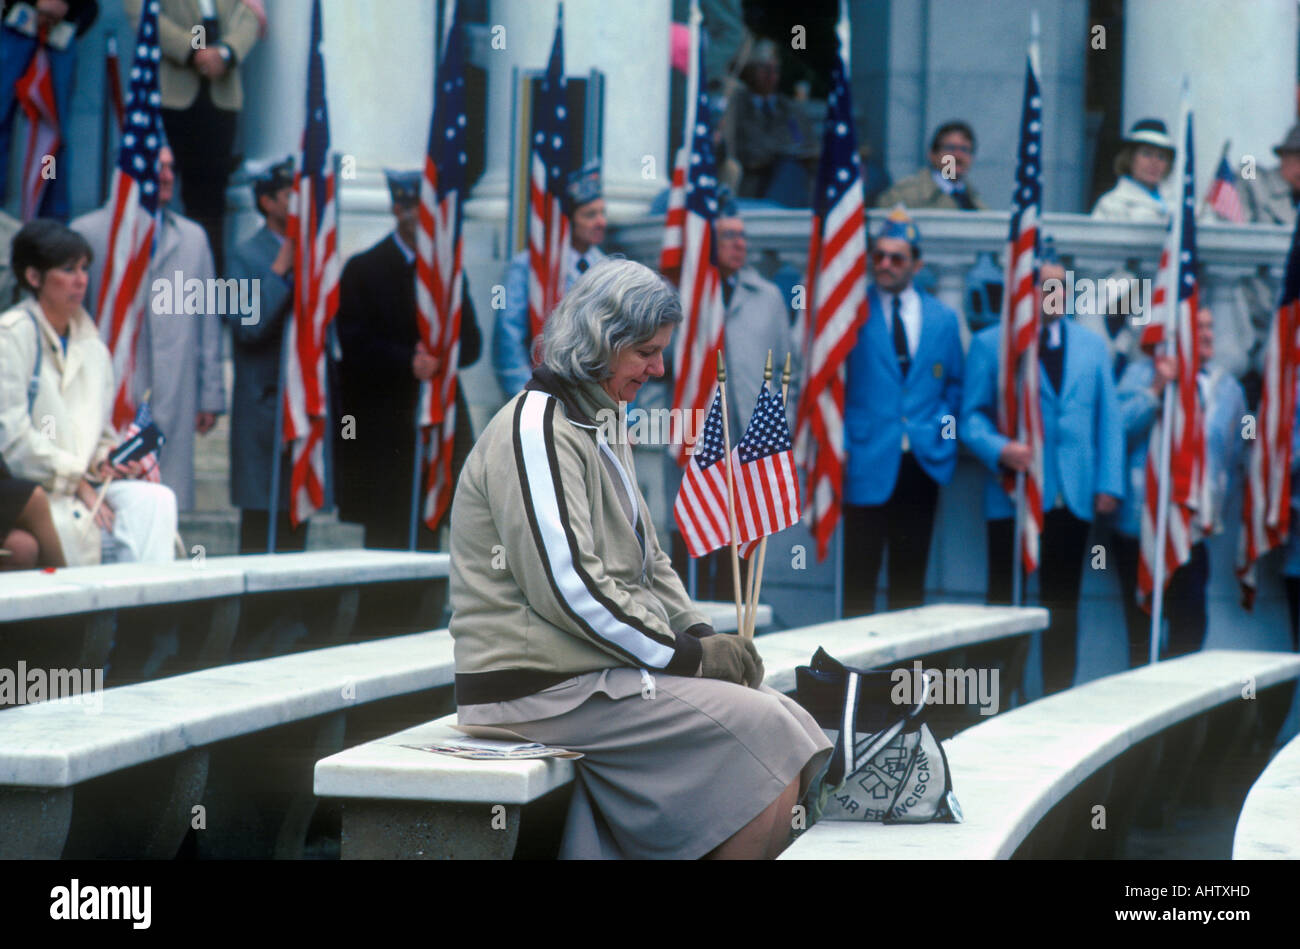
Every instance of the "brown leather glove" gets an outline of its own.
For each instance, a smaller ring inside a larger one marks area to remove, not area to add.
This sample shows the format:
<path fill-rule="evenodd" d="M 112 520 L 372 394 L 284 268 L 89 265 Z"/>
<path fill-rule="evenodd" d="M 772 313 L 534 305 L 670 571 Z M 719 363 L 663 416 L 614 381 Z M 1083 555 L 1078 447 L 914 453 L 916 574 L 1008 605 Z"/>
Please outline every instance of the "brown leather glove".
<path fill-rule="evenodd" d="M 764 672 L 762 662 L 752 641 L 739 635 L 726 634 L 706 637 L 700 640 L 703 654 L 698 676 L 757 687 L 761 683 Z"/>

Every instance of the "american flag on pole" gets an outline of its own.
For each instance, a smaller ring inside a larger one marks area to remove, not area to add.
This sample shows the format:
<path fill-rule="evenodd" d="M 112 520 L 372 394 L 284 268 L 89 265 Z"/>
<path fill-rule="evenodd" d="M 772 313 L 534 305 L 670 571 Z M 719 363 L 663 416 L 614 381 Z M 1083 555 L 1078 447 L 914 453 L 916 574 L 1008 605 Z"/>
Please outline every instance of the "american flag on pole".
<path fill-rule="evenodd" d="M 773 391 L 765 380 L 742 440 L 733 451 L 733 470 L 736 483 L 735 504 L 741 556 L 748 557 L 758 546 L 762 538 L 780 531 L 798 522 L 800 518 L 799 486 L 793 456 L 791 436 L 787 425 L 784 402 L 779 392 Z"/>
<path fill-rule="evenodd" d="M 1248 460 L 1242 511 L 1243 528 L 1239 540 L 1237 572 L 1242 588 L 1243 603 L 1249 610 L 1253 605 L 1256 587 L 1255 564 L 1260 557 L 1286 542 L 1290 528 L 1292 441 L 1296 404 L 1297 365 L 1300 361 L 1297 334 L 1300 329 L 1300 228 L 1298 224 L 1293 236 L 1286 266 L 1282 294 L 1266 345 L 1263 386 L 1257 415 L 1256 438 Z"/>
<path fill-rule="evenodd" d="M 293 319 L 287 324 L 283 439 L 292 445 L 289 515 L 294 528 L 324 504 L 324 436 L 327 414 L 325 365 L 326 331 L 337 310 L 339 267 L 336 225 L 336 180 L 329 153 L 329 135 L 322 42 L 320 0 L 313 0 L 306 107 L 307 113 L 302 152 L 295 174 L 287 228 L 287 238 L 295 243 Z"/>
<path fill-rule="evenodd" d="M 142 401 L 132 421 L 123 434 L 122 440 L 109 456 L 113 465 L 123 466 L 132 461 L 140 461 L 144 470 L 141 478 L 156 483 L 160 482 L 158 450 L 165 442 L 165 436 L 154 421 L 148 399 Z"/>
<path fill-rule="evenodd" d="M 120 429 L 136 415 L 131 393 L 137 340 L 145 312 L 148 269 L 154 246 L 159 212 L 158 187 L 159 152 L 164 143 L 158 76 L 160 53 L 158 30 L 158 0 L 147 0 L 142 9 L 135 47 L 123 130 L 108 203 L 112 211 L 107 252 L 95 315 L 111 357 L 116 385 L 111 422 Z"/>
<path fill-rule="evenodd" d="M 558 5 L 556 30 L 547 69 L 539 84 L 534 114 L 535 125 L 531 150 L 528 227 L 529 270 L 528 285 L 528 309 L 530 337 L 535 342 L 540 339 L 544 323 L 563 295 L 565 288 L 564 251 L 569 242 L 569 222 L 565 212 L 565 185 L 569 170 L 567 88 L 563 62 L 563 7 Z"/>
<path fill-rule="evenodd" d="M 434 530 L 448 507 L 452 487 L 451 461 L 455 428 L 457 373 L 463 286 L 462 229 L 461 200 L 465 191 L 466 143 L 466 98 L 462 32 L 458 15 L 453 18 L 435 85 L 435 101 L 420 192 L 416 274 L 417 323 L 420 340 L 441 362 L 441 373 L 421 385 L 416 419 L 430 448 L 423 521 Z"/>
<path fill-rule="evenodd" d="M 62 140 L 45 33 L 43 29 L 37 37 L 37 45 L 30 63 L 15 85 L 15 96 L 25 115 L 28 125 L 28 135 L 22 173 L 22 193 L 21 215 L 24 222 L 39 216 L 41 200 L 50 179 L 46 172 L 53 173 L 57 170 L 48 165 L 62 145 Z"/>
<path fill-rule="evenodd" d="M 1155 316 L 1143 337 L 1143 342 L 1163 342 L 1166 336 L 1172 336 L 1171 354 L 1176 358 L 1175 388 L 1166 388 L 1166 398 L 1175 398 L 1171 412 L 1165 416 L 1172 419 L 1169 458 L 1167 528 L 1163 544 L 1163 585 L 1167 586 L 1173 572 L 1190 558 L 1191 547 L 1211 530 L 1208 483 L 1205 472 L 1204 412 L 1198 395 L 1197 374 L 1200 363 L 1195 322 L 1198 309 L 1194 175 L 1191 111 L 1185 120 L 1181 200 L 1171 219 L 1158 280 L 1162 291 L 1171 276 L 1176 278 L 1177 296 L 1170 307 L 1167 292 L 1154 294 Z M 1154 591 L 1160 497 L 1163 418 L 1158 418 L 1151 432 L 1145 472 L 1145 487 L 1141 514 L 1138 600 L 1147 609 Z"/>
<path fill-rule="evenodd" d="M 689 457 L 674 506 L 674 518 L 686 542 L 690 556 L 698 558 L 730 542 L 727 509 L 727 486 L 721 396 L 721 387 L 715 387 L 713 401 L 693 454 Z"/>
<path fill-rule="evenodd" d="M 814 194 L 807 282 L 808 311 L 799 311 L 798 338 L 803 341 L 806 372 L 797 413 L 795 458 L 808 472 L 808 492 L 812 532 L 817 541 L 819 559 L 825 559 L 841 513 L 842 483 L 845 456 L 843 426 L 846 360 L 868 315 L 866 288 L 866 237 L 862 180 L 846 72 L 838 53 L 833 64 L 821 156 Z"/>
<path fill-rule="evenodd" d="M 1020 531 L 1017 543 L 1025 572 L 1034 572 L 1039 564 L 1039 541 L 1043 528 L 1043 435 L 1039 393 L 1040 375 L 1038 349 L 1041 307 L 1039 258 L 1041 193 L 1042 98 L 1032 54 L 1027 60 L 1015 188 L 1009 230 L 998 361 L 997 422 L 1000 433 L 1028 445 L 1031 451 L 1031 464 L 1021 477 L 1009 473 L 1003 477 L 1003 488 L 1014 497 L 1018 494 L 1017 482 L 1023 480 L 1023 507 L 1017 519 Z"/>
<path fill-rule="evenodd" d="M 1234 177 L 1227 158 L 1227 144 L 1218 166 L 1206 200 L 1207 205 L 1228 222 L 1243 223 L 1245 219 L 1245 212 L 1235 185 Z"/>
<path fill-rule="evenodd" d="M 691 29 L 693 76 L 688 80 L 689 92 L 684 150 L 686 167 L 680 265 L 678 287 L 684 317 L 675 345 L 673 404 L 685 419 L 697 419 L 712 398 L 718 355 L 723 346 L 725 310 L 721 293 L 721 283 L 714 258 L 713 223 L 718 211 L 716 172 L 712 144 L 709 98 L 705 90 L 704 65 L 697 9 L 693 7 Z M 687 464 L 686 439 L 675 447 L 677 464 Z"/>

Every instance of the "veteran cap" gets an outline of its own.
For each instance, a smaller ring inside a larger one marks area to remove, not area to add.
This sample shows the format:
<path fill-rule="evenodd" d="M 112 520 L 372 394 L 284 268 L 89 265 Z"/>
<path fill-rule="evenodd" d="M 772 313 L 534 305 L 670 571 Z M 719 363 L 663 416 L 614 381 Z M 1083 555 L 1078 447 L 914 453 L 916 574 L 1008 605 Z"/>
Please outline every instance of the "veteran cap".
<path fill-rule="evenodd" d="M 571 215 L 578 208 L 602 197 L 601 165 L 597 159 L 588 162 L 569 176 L 566 189 L 566 212 Z"/>
<path fill-rule="evenodd" d="M 882 225 L 875 235 L 875 239 L 885 238 L 902 239 L 915 248 L 919 250 L 920 235 L 917 227 L 902 204 L 898 204 L 890 211 Z"/>
<path fill-rule="evenodd" d="M 385 169 L 385 176 L 393 205 L 407 205 L 419 203 L 419 199 L 421 176 L 420 172 L 413 170 L 399 170 Z"/>
<path fill-rule="evenodd" d="M 292 156 L 270 164 L 260 171 L 253 174 L 251 180 L 255 204 L 263 195 L 273 195 L 284 188 L 292 186 L 294 175 L 294 160 Z"/>

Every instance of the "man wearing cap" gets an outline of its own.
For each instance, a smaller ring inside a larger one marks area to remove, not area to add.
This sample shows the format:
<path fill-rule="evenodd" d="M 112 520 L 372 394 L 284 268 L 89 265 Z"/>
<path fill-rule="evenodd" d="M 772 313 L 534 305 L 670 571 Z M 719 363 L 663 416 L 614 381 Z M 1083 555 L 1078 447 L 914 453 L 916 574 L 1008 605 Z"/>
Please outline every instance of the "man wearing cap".
<path fill-rule="evenodd" d="M 531 377 L 534 364 L 532 357 L 534 340 L 528 310 L 530 267 L 528 250 L 524 249 L 513 256 L 507 270 L 505 308 L 498 311 L 492 345 L 493 366 L 505 397 L 509 399 L 522 390 Z M 606 227 L 605 203 L 602 195 L 599 165 L 593 162 L 571 175 L 566 192 L 566 213 L 570 222 L 570 246 L 565 247 L 561 267 L 566 292 L 583 273 L 606 257 L 598 245 L 604 240 Z"/>
<path fill-rule="evenodd" d="M 230 438 L 230 483 L 232 504 L 241 510 L 239 553 L 259 553 L 267 550 L 273 450 L 283 330 L 293 304 L 293 244 L 286 235 L 294 170 L 292 157 L 269 168 L 253 180 L 254 203 L 264 219 L 263 227 L 233 249 L 230 262 L 230 277 L 257 283 L 259 310 L 256 322 L 237 316 L 228 317 L 233 347 L 234 378 Z M 276 550 L 305 550 L 309 525 L 307 521 L 292 529 L 289 516 L 290 463 L 281 450 Z"/>
<path fill-rule="evenodd" d="M 1166 221 L 1170 212 L 1160 187 L 1169 179 L 1176 149 L 1163 120 L 1146 118 L 1135 122 L 1115 157 L 1113 168 L 1118 179 L 1116 185 L 1098 199 L 1091 215 L 1096 218 L 1117 221 Z"/>
<path fill-rule="evenodd" d="M 957 459 L 957 415 L 960 408 L 964 365 L 958 318 L 949 307 L 913 286 L 913 279 L 922 265 L 919 230 L 900 206 L 891 213 L 871 245 L 873 282 L 868 290 L 868 316 L 848 357 L 845 414 L 846 474 L 844 480 L 844 616 L 862 615 L 874 610 L 877 577 L 885 547 L 889 550 L 888 609 L 895 610 L 922 604 L 925 574 L 939 487 L 952 479 Z"/>
<path fill-rule="evenodd" d="M 1280 289 L 1279 281 L 1271 276 L 1265 266 L 1259 272 L 1242 278 L 1234 283 L 1234 305 L 1227 312 L 1230 316 L 1229 323 L 1220 334 L 1219 361 L 1222 366 L 1241 379 L 1246 389 L 1250 405 L 1256 405 L 1262 385 L 1263 359 L 1267 334 L 1274 316 Z M 1254 178 L 1238 177 L 1237 186 L 1246 223 L 1273 225 L 1294 229 L 1297 205 L 1300 201 L 1300 124 L 1296 124 L 1273 150 L 1280 160 L 1276 168 L 1258 168 Z M 1207 214 L 1214 219 L 1223 219 L 1207 205 Z"/>
<path fill-rule="evenodd" d="M 420 172 L 388 172 L 387 176 L 396 228 L 379 242 L 348 260 L 341 275 L 339 307 L 335 322 L 342 353 L 339 369 L 339 417 L 352 419 L 352 432 L 335 431 L 335 450 L 340 518 L 365 524 L 365 547 L 406 549 L 409 542 L 409 513 L 415 455 L 414 438 L 415 416 L 421 381 L 439 382 L 443 367 L 418 338 L 415 292 Z M 478 360 L 481 338 L 467 284 L 463 284 L 458 366 L 463 369 Z M 473 441 L 463 385 L 457 387 L 452 483 Z M 421 549 L 436 549 L 436 535 L 420 522 L 417 543 Z"/>
<path fill-rule="evenodd" d="M 755 45 L 754 52 L 741 71 L 741 78 L 748 89 L 731 96 L 723 126 L 732 132 L 728 141 L 732 154 L 744 170 L 738 188 L 741 196 L 774 200 L 786 206 L 807 206 L 811 184 L 812 164 L 820 153 L 820 140 L 800 103 L 778 92 L 780 81 L 780 57 L 775 42 L 765 38 Z"/>
<path fill-rule="evenodd" d="M 899 181 L 878 196 L 875 203 L 876 207 L 891 207 L 900 204 L 910 209 L 925 208 L 952 210 L 984 210 L 986 206 L 967 179 L 972 164 L 975 147 L 975 135 L 970 125 L 959 119 L 942 124 L 932 136 L 928 158 L 929 166 L 921 169 L 913 175 Z"/>
<path fill-rule="evenodd" d="M 1051 626 L 1043 638 L 1043 679 L 1045 695 L 1071 687 L 1077 667 L 1078 598 L 1090 525 L 1095 515 L 1114 513 L 1123 497 L 1123 429 L 1107 347 L 1099 336 L 1063 318 L 1065 269 L 1057 262 L 1043 262 L 1040 273 L 1043 288 L 1042 321 L 1039 343 L 1039 402 L 1042 421 L 1042 488 L 1044 523 L 1039 545 L 1040 603 L 1051 611 Z M 1030 446 L 1001 434 L 997 426 L 999 326 L 991 326 L 972 337 L 961 410 L 961 441 L 989 470 L 983 503 L 988 526 L 988 602 L 1010 603 L 1012 591 L 1012 565 L 1021 563 L 1014 542 L 1015 513 L 1013 499 L 1003 487 L 1002 476 L 1027 469 L 1032 461 Z"/>
<path fill-rule="evenodd" d="M 169 147 L 160 149 L 158 189 L 160 222 L 145 284 L 147 309 L 136 343 L 131 396 L 137 404 L 149 392 L 153 417 L 167 440 L 159 455 L 160 481 L 174 491 L 179 511 L 192 510 L 195 500 L 193 480 L 194 434 L 206 434 L 225 410 L 225 390 L 221 364 L 221 326 L 218 314 L 207 314 L 208 287 L 216 274 L 206 232 L 195 222 L 169 208 L 175 187 L 174 158 Z M 94 252 L 86 298 L 87 307 L 105 333 L 105 315 L 96 312 L 108 255 L 112 208 L 107 205 L 71 221 L 70 226 L 86 239 Z M 186 283 L 197 278 L 205 288 L 200 313 L 191 312 L 187 303 L 177 312 L 176 301 L 186 299 Z"/>

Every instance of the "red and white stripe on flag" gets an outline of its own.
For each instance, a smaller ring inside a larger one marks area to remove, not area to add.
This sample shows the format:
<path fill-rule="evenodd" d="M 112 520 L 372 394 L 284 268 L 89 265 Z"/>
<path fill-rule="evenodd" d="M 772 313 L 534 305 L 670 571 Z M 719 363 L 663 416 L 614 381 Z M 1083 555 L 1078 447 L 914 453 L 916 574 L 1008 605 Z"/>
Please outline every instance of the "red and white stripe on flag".
<path fill-rule="evenodd" d="M 692 557 L 700 557 L 730 542 L 726 470 L 720 387 L 715 386 L 709 413 L 693 451 L 688 460 L 674 505 L 674 516 Z"/>
<path fill-rule="evenodd" d="M 822 151 L 814 194 L 807 277 L 807 318 L 800 309 L 796 333 L 804 348 L 805 377 L 796 416 L 794 458 L 807 472 L 811 530 L 816 540 L 819 560 L 825 558 L 841 515 L 843 472 L 845 463 L 844 422 L 846 360 L 868 318 L 866 283 L 866 236 L 863 187 L 853 123 L 851 97 L 843 65 L 837 53 L 832 65 L 832 94 L 828 99 Z"/>
<path fill-rule="evenodd" d="M 42 197 L 52 175 L 59 171 L 50 164 L 62 144 L 60 128 L 47 48 L 42 37 L 36 48 L 28 68 L 15 84 L 15 96 L 25 115 L 28 125 L 28 134 L 22 173 L 22 221 L 29 221 L 38 215 Z"/>
<path fill-rule="evenodd" d="M 685 188 L 686 182 L 686 166 L 689 159 L 688 150 L 684 148 L 679 150 L 673 170 L 665 223 L 664 243 L 661 251 L 659 267 L 660 272 L 673 283 L 679 282 L 681 272 L 686 214 Z"/>
<path fill-rule="evenodd" d="M 741 557 L 749 557 L 763 538 L 785 529 L 798 522 L 801 516 L 798 480 L 782 401 L 770 393 L 764 386 L 743 440 L 733 451 L 733 468 L 736 485 L 735 504 Z"/>
<path fill-rule="evenodd" d="M 287 358 L 284 399 L 284 441 L 293 443 L 291 470 L 289 516 L 295 527 L 324 505 L 325 472 L 324 439 L 327 410 L 326 399 L 326 331 L 337 310 L 339 267 L 336 224 L 336 183 L 332 167 L 323 175 L 323 194 L 316 194 L 312 175 L 297 172 L 287 228 L 289 239 L 295 242 L 294 281 L 294 317 L 286 329 Z"/>
<path fill-rule="evenodd" d="M 546 166 L 534 152 L 531 163 L 529 217 L 529 256 L 528 307 L 531 335 L 534 342 L 540 338 L 546 319 L 558 304 L 564 292 L 564 249 L 569 240 L 569 221 L 564 213 L 562 200 L 545 189 Z"/>
<path fill-rule="evenodd" d="M 1248 459 L 1243 495 L 1242 522 L 1236 570 L 1242 589 L 1243 605 L 1252 609 L 1256 590 L 1256 563 L 1259 558 L 1286 542 L 1291 528 L 1291 468 L 1298 368 L 1300 355 L 1300 229 L 1293 235 L 1281 302 L 1270 329 L 1264 356 L 1263 386 L 1257 414 L 1256 437 Z"/>

